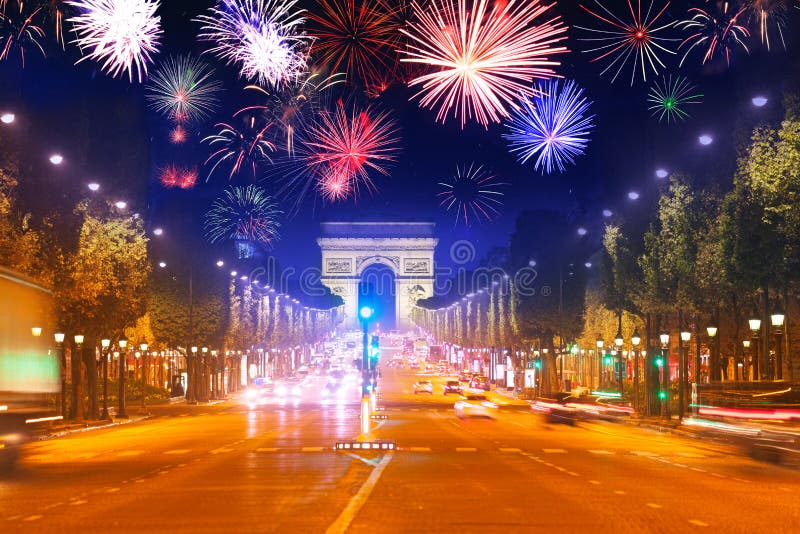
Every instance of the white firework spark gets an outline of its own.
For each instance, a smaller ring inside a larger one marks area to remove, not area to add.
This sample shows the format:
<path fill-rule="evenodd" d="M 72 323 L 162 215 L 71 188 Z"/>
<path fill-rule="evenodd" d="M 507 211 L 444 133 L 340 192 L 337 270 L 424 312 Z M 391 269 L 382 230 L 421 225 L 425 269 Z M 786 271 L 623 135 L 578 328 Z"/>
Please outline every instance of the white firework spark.
<path fill-rule="evenodd" d="M 159 40 L 162 34 L 160 19 L 155 13 L 159 6 L 159 0 L 75 0 L 67 3 L 77 9 L 78 15 L 69 19 L 77 36 L 75 41 L 85 54 L 78 62 L 91 59 L 99 63 L 103 71 L 113 77 L 127 73 L 130 81 L 134 81 L 134 71 L 139 82 L 147 74 L 147 65 L 158 51 Z"/>
<path fill-rule="evenodd" d="M 264 85 L 277 85 L 294 77 L 305 71 L 309 39 L 302 31 L 301 27 L 305 20 L 302 15 L 304 10 L 294 8 L 298 0 L 219 0 L 208 15 L 202 15 L 195 19 L 203 25 L 198 38 L 214 43 L 209 51 L 228 63 L 239 66 L 242 78 Z"/>

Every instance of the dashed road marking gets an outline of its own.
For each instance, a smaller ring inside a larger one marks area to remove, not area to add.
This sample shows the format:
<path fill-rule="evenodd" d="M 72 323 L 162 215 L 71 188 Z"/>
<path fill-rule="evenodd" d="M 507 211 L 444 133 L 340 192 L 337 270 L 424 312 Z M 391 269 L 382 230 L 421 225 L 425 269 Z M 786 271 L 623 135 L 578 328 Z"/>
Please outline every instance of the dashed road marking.
<path fill-rule="evenodd" d="M 646 503 L 646 507 L 647 506 L 654 509 L 659 509 L 663 508 L 663 506 L 659 504 L 655 503 Z"/>
<path fill-rule="evenodd" d="M 565 449 L 557 448 L 547 448 L 543 449 L 543 452 L 549 454 L 565 454 L 567 451 Z"/>
<path fill-rule="evenodd" d="M 606 450 L 588 450 L 588 452 L 597 455 L 613 455 L 614 453 L 610 451 Z"/>
<path fill-rule="evenodd" d="M 89 501 L 85 500 L 76 500 L 69 503 L 70 505 L 75 506 L 86 504 Z"/>
<path fill-rule="evenodd" d="M 691 470 L 702 473 L 708 472 L 707 471 L 701 468 L 694 467 L 690 467 Z"/>
<path fill-rule="evenodd" d="M 23 521 L 34 521 L 42 518 L 44 516 L 40 515 L 32 515 L 23 519 Z"/>
<path fill-rule="evenodd" d="M 164 452 L 164 454 L 171 455 L 178 455 L 187 454 L 193 451 L 190 449 L 175 449 L 173 450 L 169 450 Z"/>
<path fill-rule="evenodd" d="M 614 493 L 618 495 L 624 495 L 627 493 L 623 490 L 614 490 Z"/>
<path fill-rule="evenodd" d="M 144 453 L 144 451 L 138 450 L 124 450 L 126 451 L 121 451 L 117 453 L 117 456 L 122 457 L 129 457 L 136 456 L 140 455 Z"/>
<path fill-rule="evenodd" d="M 454 450 L 456 450 L 456 452 L 477 452 L 477 449 L 472 447 L 458 447 Z"/>
<path fill-rule="evenodd" d="M 658 456 L 657 454 L 649 451 L 630 451 L 630 453 L 637 456 L 648 457 L 653 457 Z"/>
<path fill-rule="evenodd" d="M 727 477 L 718 473 L 711 473 L 711 475 L 716 477 L 719 478 L 727 478 Z"/>
<path fill-rule="evenodd" d="M 412 452 L 428 452 L 432 451 L 430 447 L 409 447 L 408 450 Z"/>
<path fill-rule="evenodd" d="M 689 519 L 688 522 L 694 526 L 705 527 L 709 526 L 709 524 L 699 520 L 693 519 Z"/>
<path fill-rule="evenodd" d="M 512 448 L 503 447 L 499 448 L 500 453 L 501 452 L 508 453 L 517 453 L 521 452 L 521 449 L 517 448 Z"/>
<path fill-rule="evenodd" d="M 567 471 L 567 473 L 568 475 L 577 477 L 580 476 L 579 474 L 571 471 Z"/>
<path fill-rule="evenodd" d="M 341 534 L 345 533 L 355 517 L 366 502 L 378 481 L 383 471 L 391 460 L 393 455 L 393 451 L 389 451 L 381 460 L 358 491 L 350 500 L 346 507 L 332 524 L 326 529 L 326 534 Z"/>
<path fill-rule="evenodd" d="M 589 483 L 595 485 L 600 485 L 601 483 L 600 481 L 594 480 L 590 480 Z"/>
<path fill-rule="evenodd" d="M 120 490 L 120 488 L 116 487 L 114 488 L 110 488 L 106 490 L 106 493 L 112 493 L 119 492 Z"/>
<path fill-rule="evenodd" d="M 263 447 L 255 449 L 258 452 L 274 452 L 278 451 L 278 448 L 274 447 Z"/>
<path fill-rule="evenodd" d="M 302 447 L 300 452 L 321 452 L 323 449 L 323 447 Z"/>
<path fill-rule="evenodd" d="M 211 454 L 217 454 L 231 452 L 235 449 L 233 449 L 229 448 L 224 446 L 210 451 Z"/>
<path fill-rule="evenodd" d="M 674 465 L 676 467 L 682 468 L 686 468 L 689 467 L 685 464 L 675 463 L 671 464 Z"/>

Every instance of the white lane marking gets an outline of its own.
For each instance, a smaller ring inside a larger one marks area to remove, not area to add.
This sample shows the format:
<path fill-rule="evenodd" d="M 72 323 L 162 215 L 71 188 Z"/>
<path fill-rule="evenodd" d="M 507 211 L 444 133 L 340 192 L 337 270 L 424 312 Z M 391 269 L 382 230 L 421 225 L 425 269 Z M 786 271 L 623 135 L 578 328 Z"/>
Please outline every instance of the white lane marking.
<path fill-rule="evenodd" d="M 521 452 L 521 449 L 517 448 L 508 448 L 503 447 L 499 448 L 500 453 L 501 452 L 508 453 L 517 453 Z"/>
<path fill-rule="evenodd" d="M 16 516 L 11 516 L 7 518 L 5 518 L 9 521 L 13 521 L 18 519 L 22 516 L 20 515 L 14 515 Z"/>
<path fill-rule="evenodd" d="M 326 529 L 326 534 L 344 534 L 357 514 L 366 502 L 381 476 L 384 470 L 391 460 L 395 452 L 389 451 L 381 460 L 358 491 L 350 500 L 345 508 L 332 524 Z"/>
<path fill-rule="evenodd" d="M 579 474 L 571 471 L 567 471 L 567 473 L 568 475 L 577 477 L 580 476 Z"/>
<path fill-rule="evenodd" d="M 263 447 L 255 449 L 258 452 L 274 452 L 278 451 L 278 448 L 274 447 Z"/>
<path fill-rule="evenodd" d="M 86 504 L 89 501 L 85 500 L 76 500 L 69 503 L 70 505 L 74 506 Z"/>
<path fill-rule="evenodd" d="M 675 454 L 677 455 L 675 456 L 686 458 L 705 458 L 706 456 L 701 454 L 695 453 L 689 453 L 679 452 Z"/>
<path fill-rule="evenodd" d="M 106 490 L 106 493 L 113 493 L 118 492 L 122 489 L 117 487 L 116 487 L 114 488 L 108 488 L 110 489 Z"/>
<path fill-rule="evenodd" d="M 595 480 L 590 480 L 589 483 L 595 485 L 600 485 L 601 483 L 599 481 Z"/>
<path fill-rule="evenodd" d="M 175 449 L 173 450 L 169 450 L 164 452 L 164 454 L 171 455 L 178 455 L 187 454 L 191 452 L 191 449 Z"/>
<path fill-rule="evenodd" d="M 144 451 L 138 450 L 127 450 L 125 451 L 121 451 L 117 453 L 117 456 L 122 457 L 127 457 L 136 456 L 140 455 L 144 453 Z"/>
<path fill-rule="evenodd" d="M 456 452 L 476 452 L 477 450 L 476 448 L 470 447 L 458 447 L 454 450 L 456 450 Z"/>
<path fill-rule="evenodd" d="M 711 475 L 716 477 L 719 478 L 727 478 L 726 476 L 716 473 L 711 473 Z"/>
<path fill-rule="evenodd" d="M 231 452 L 234 450 L 232 449 L 224 446 L 210 451 L 211 454 L 217 454 Z"/>
<path fill-rule="evenodd" d="M 597 455 L 613 455 L 614 453 L 610 451 L 606 450 L 588 450 L 589 453 Z"/>
<path fill-rule="evenodd" d="M 618 495 L 624 495 L 627 493 L 623 490 L 615 490 L 614 493 Z"/>
<path fill-rule="evenodd" d="M 683 468 L 687 468 L 688 466 L 684 464 L 676 463 L 671 464 L 676 467 Z"/>
<path fill-rule="evenodd" d="M 557 448 L 546 448 L 542 450 L 544 453 L 553 454 L 565 454 L 567 451 L 565 449 Z"/>
<path fill-rule="evenodd" d="M 709 524 L 699 520 L 693 519 L 689 519 L 688 522 L 693 525 L 701 527 L 705 527 L 709 526 Z"/>
<path fill-rule="evenodd" d="M 630 451 L 631 454 L 638 456 L 649 457 L 653 457 L 658 456 L 657 454 L 649 451 Z"/>
<path fill-rule="evenodd" d="M 428 452 L 432 451 L 430 447 L 409 447 L 408 450 L 412 452 Z"/>
<path fill-rule="evenodd" d="M 168 474 L 169 471 L 165 470 L 163 471 L 161 471 L 157 474 L 161 475 Z"/>
<path fill-rule="evenodd" d="M 137 483 L 141 483 L 144 482 L 144 479 L 138 479 L 133 482 Z"/>
<path fill-rule="evenodd" d="M 694 467 L 690 467 L 690 469 L 694 471 L 703 473 L 708 472 L 705 470 L 700 468 Z"/>
<path fill-rule="evenodd" d="M 319 452 L 323 451 L 323 447 L 302 447 L 300 452 Z"/>
<path fill-rule="evenodd" d="M 654 509 L 659 509 L 663 508 L 663 506 L 659 504 L 655 503 L 646 503 L 646 507 L 647 506 Z"/>
<path fill-rule="evenodd" d="M 23 521 L 34 521 L 42 518 L 44 516 L 40 515 L 32 515 L 23 519 Z"/>

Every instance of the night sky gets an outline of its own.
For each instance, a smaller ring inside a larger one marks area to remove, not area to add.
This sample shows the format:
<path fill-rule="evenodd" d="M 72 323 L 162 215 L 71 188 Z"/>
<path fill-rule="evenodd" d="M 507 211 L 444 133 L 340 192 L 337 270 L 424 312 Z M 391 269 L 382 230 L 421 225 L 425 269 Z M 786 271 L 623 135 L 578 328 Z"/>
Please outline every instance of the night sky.
<path fill-rule="evenodd" d="M 780 118 L 780 91 L 795 84 L 798 72 L 797 35 L 800 30 L 800 10 L 792 11 L 786 25 L 787 52 L 777 43 L 768 53 L 755 34 L 750 41 L 751 55 L 736 50 L 730 69 L 718 61 L 701 68 L 699 53 L 691 55 L 682 69 L 678 69 L 679 55 L 665 57 L 669 72 L 687 75 L 705 96 L 702 105 L 691 107 L 692 118 L 678 125 L 660 124 L 647 113 L 646 94 L 654 75 L 630 88 L 628 69 L 612 86 L 610 76 L 599 77 L 600 67 L 579 51 L 587 48 L 574 24 L 595 24 L 573 1 L 559 1 L 555 7 L 570 27 L 567 45 L 572 52 L 560 55 L 559 73 L 580 83 L 592 101 L 597 124 L 587 153 L 563 174 L 539 175 L 530 164 L 521 165 L 508 153 L 500 124 L 485 128 L 469 122 L 463 132 L 456 120 L 436 125 L 434 112 L 420 108 L 408 89 L 397 85 L 373 102 L 394 114 L 402 130 L 402 152 L 389 177 L 376 177 L 379 193 L 361 195 L 357 200 L 328 206 L 309 198 L 296 216 L 283 220 L 282 238 L 273 251 L 282 265 L 306 266 L 319 265 L 319 250 L 315 242 L 322 220 L 435 220 L 441 239 L 437 260 L 447 263 L 450 242 L 467 238 L 476 244 L 479 256 L 495 245 L 506 245 L 518 213 L 523 209 L 552 208 L 569 212 L 575 223 L 590 230 L 586 238 L 599 243 L 606 208 L 631 220 L 643 219 L 654 204 L 660 181 L 653 175 L 656 168 L 688 172 L 699 186 L 715 182 L 722 189 L 729 187 L 735 164 L 735 146 L 758 122 Z M 48 38 L 46 59 L 29 52 L 23 70 L 16 56 L 0 64 L 0 108 L 15 109 L 20 119 L 13 141 L 22 145 L 28 169 L 21 191 L 34 210 L 47 211 L 48 204 L 73 201 L 86 193 L 85 183 L 98 180 L 109 198 L 128 198 L 151 227 L 161 226 L 195 243 L 202 242 L 202 214 L 228 180 L 224 172 L 205 184 L 208 169 L 201 165 L 210 150 L 198 141 L 213 131 L 213 122 L 229 119 L 236 110 L 250 102 L 235 69 L 205 55 L 226 87 L 217 116 L 199 127 L 186 145 L 176 146 L 168 143 L 169 123 L 146 106 L 142 84 L 107 77 L 90 61 L 72 65 L 80 56 L 76 46 L 68 43 L 65 51 Z M 453 173 L 457 165 L 474 162 L 489 166 L 507 185 L 502 215 L 490 224 L 454 227 L 454 217 L 437 206 L 437 182 Z M 199 24 L 191 20 L 212 5 L 211 1 L 167 0 L 159 10 L 164 34 L 160 57 L 173 53 L 202 52 L 208 45 L 194 40 Z M 164 190 L 156 179 L 158 169 L 171 161 L 200 165 L 202 179 L 193 191 Z M 670 5 L 667 19 L 685 18 L 687 6 L 705 3 L 676 1 Z M 63 168 L 54 169 L 45 162 L 50 151 L 61 151 L 67 160 Z M 755 109 L 749 100 L 758 93 L 770 99 L 766 107 Z M 696 139 L 702 132 L 714 136 L 714 144 L 701 148 Z M 643 195 L 635 203 L 626 198 L 629 190 Z M 218 252 L 203 248 L 202 255 L 215 256 Z M 314 10 L 312 2 L 302 4 Z"/>

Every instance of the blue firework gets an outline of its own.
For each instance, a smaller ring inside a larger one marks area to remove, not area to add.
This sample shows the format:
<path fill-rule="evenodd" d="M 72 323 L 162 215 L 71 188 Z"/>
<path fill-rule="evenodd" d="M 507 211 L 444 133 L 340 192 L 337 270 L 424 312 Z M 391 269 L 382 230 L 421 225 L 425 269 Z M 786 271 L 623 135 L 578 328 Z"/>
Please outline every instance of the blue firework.
<path fill-rule="evenodd" d="M 562 83 L 554 78 L 534 85 L 534 97 L 522 96 L 519 108 L 512 110 L 509 118 L 506 122 L 507 133 L 502 135 L 508 142 L 511 153 L 515 154 L 521 164 L 535 157 L 534 168 L 545 174 L 550 174 L 557 168 L 559 172 L 563 172 L 567 164 L 573 164 L 576 157 L 583 154 L 589 141 L 589 135 L 594 127 L 594 115 L 588 114 L 591 103 L 584 95 L 583 89 L 577 86 L 574 81 L 568 80 Z"/>

